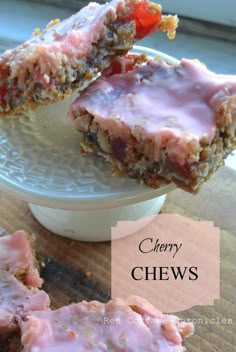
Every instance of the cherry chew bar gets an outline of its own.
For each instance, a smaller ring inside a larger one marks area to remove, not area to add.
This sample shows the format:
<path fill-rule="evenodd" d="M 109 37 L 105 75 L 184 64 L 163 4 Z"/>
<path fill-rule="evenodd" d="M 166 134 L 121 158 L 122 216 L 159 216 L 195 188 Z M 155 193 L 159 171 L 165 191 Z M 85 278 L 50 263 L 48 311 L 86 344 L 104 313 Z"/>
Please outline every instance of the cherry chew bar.
<path fill-rule="evenodd" d="M 16 113 L 35 108 L 41 104 L 46 104 L 58 101 L 68 97 L 75 88 L 82 89 L 87 85 L 117 57 L 125 55 L 132 47 L 135 41 L 144 37 L 157 30 L 167 31 L 170 38 L 174 37 L 178 21 L 176 16 L 163 16 L 160 5 L 152 3 L 147 0 L 113 0 L 106 4 L 102 5 L 91 3 L 76 14 L 61 22 L 57 20 L 50 23 L 44 31 L 37 29 L 32 38 L 14 49 L 6 51 L 0 58 L 0 114 L 3 115 Z"/>
<path fill-rule="evenodd" d="M 0 346 L 5 343 L 5 339 L 12 333 L 19 331 L 18 319 L 27 312 L 35 310 L 44 310 L 48 309 L 50 301 L 48 295 L 42 290 L 37 289 L 42 285 L 42 280 L 35 265 L 36 260 L 34 250 L 32 246 L 34 238 L 22 231 L 20 230 L 11 235 L 0 235 Z"/>
<path fill-rule="evenodd" d="M 25 314 L 21 322 L 22 342 L 25 352 L 50 352 L 54 351 L 61 352 L 104 352 L 102 351 L 121 352 L 125 351 L 134 352 L 185 352 L 184 342 L 187 337 L 193 334 L 194 328 L 192 323 L 181 322 L 175 315 L 164 315 L 153 306 L 146 300 L 136 296 L 131 296 L 125 301 L 118 299 L 112 300 L 105 304 L 97 301 L 87 302 L 84 301 L 77 304 L 72 304 L 53 311 L 35 312 L 31 314 Z"/>
<path fill-rule="evenodd" d="M 121 59 L 105 71 L 105 75 L 89 86 L 72 104 L 70 108 L 69 117 L 76 127 L 84 136 L 81 146 L 83 152 L 96 154 L 103 157 L 112 163 L 114 174 L 122 173 L 139 179 L 153 188 L 157 188 L 164 183 L 174 182 L 183 189 L 193 193 L 197 192 L 203 182 L 209 178 L 223 162 L 224 158 L 236 147 L 236 76 L 216 74 L 210 71 L 202 64 L 194 60 L 182 59 L 179 64 L 173 65 L 157 59 L 148 61 L 148 57 L 144 56 L 134 58 L 130 57 Z"/>
<path fill-rule="evenodd" d="M 44 310 L 48 309 L 49 305 L 49 297 L 44 291 L 37 288 L 28 288 L 21 282 L 8 272 L 0 272 L 0 295 L 1 299 L 0 304 L 0 347 L 1 345 L 1 341 L 5 340 L 11 333 L 17 332 L 19 328 L 18 323 L 18 319 L 27 312 L 37 310 Z"/>
<path fill-rule="evenodd" d="M 25 231 L 19 230 L 14 233 L 15 234 L 2 236 L 0 238 L 0 272 L 7 271 L 11 274 L 15 276 L 27 286 L 32 287 L 41 287 L 43 281 L 40 277 L 39 273 L 36 266 L 36 262 L 35 255 L 33 247 L 34 247 L 34 237 L 29 235 Z"/>

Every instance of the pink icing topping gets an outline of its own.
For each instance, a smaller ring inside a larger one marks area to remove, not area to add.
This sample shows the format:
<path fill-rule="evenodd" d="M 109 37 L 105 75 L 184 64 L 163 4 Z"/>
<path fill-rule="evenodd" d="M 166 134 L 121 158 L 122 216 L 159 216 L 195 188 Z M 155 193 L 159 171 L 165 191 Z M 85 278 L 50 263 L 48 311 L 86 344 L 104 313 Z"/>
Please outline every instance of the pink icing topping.
<path fill-rule="evenodd" d="M 23 231 L 18 231 L 13 234 L 1 237 L 0 238 L 0 271 L 8 271 L 14 275 L 20 274 L 24 274 L 25 278 L 26 284 L 30 286 L 37 287 L 41 286 L 43 280 L 40 278 L 38 270 L 34 266 L 34 258 L 31 246 L 29 242 L 27 234 Z"/>
<path fill-rule="evenodd" d="M 28 316 L 27 320 L 22 322 L 22 341 L 26 352 L 40 351 L 45 352 L 53 351 L 62 352 L 67 351 L 74 352 L 91 351 L 95 352 L 110 351 L 122 351 L 137 352 L 142 351 L 152 352 L 156 351 L 163 352 L 179 352 L 184 350 L 182 343 L 184 338 L 193 332 L 193 328 L 192 324 L 181 323 L 176 316 L 166 316 L 159 312 L 146 301 L 137 297 L 134 299 L 129 299 L 129 303 L 123 301 L 119 299 L 111 301 L 105 304 L 94 301 L 89 303 L 83 302 L 65 307 L 55 311 L 40 312 L 36 312 Z M 134 311 L 128 304 L 134 305 Z"/>
<path fill-rule="evenodd" d="M 49 304 L 49 298 L 47 294 L 43 291 L 36 288 L 30 290 L 19 281 L 12 275 L 7 272 L 2 272 L 0 275 L 0 330 L 4 328 L 9 329 L 12 327 L 16 326 L 15 315 L 20 316 L 25 313 L 34 310 L 44 310 L 48 308 Z"/>
<path fill-rule="evenodd" d="M 138 141 L 144 136 L 155 143 L 155 152 L 154 159 L 158 160 L 161 146 L 165 145 L 167 152 L 181 164 L 185 162 L 187 157 L 189 161 L 198 161 L 201 137 L 205 137 L 209 143 L 213 140 L 215 134 L 217 119 L 217 113 L 222 103 L 227 100 L 229 96 L 236 94 L 236 76 L 218 75 L 210 71 L 203 65 L 193 60 L 182 59 L 179 65 L 170 65 L 163 61 L 152 61 L 145 65 L 125 74 L 118 74 L 108 77 L 102 77 L 87 88 L 71 106 L 69 117 L 72 120 L 76 119 L 75 125 L 79 126 L 78 110 L 87 110 L 103 128 L 112 131 L 113 135 L 121 134 L 125 138 L 131 131 Z"/>
<path fill-rule="evenodd" d="M 125 2 L 123 0 L 113 0 L 111 3 L 102 5 L 95 3 L 89 3 L 87 7 L 82 8 L 79 12 L 73 15 L 69 18 L 61 22 L 50 27 L 28 41 L 29 44 L 46 46 L 50 46 L 50 52 L 55 54 L 57 53 L 61 54 L 63 53 L 71 57 L 76 53 L 77 58 L 79 53 L 81 57 L 89 53 L 91 50 L 93 42 L 96 42 L 103 33 L 105 19 L 109 15 L 114 20 L 116 17 L 116 10 L 118 5 Z"/>
<path fill-rule="evenodd" d="M 44 30 L 16 48 L 12 50 L 7 50 L 0 58 L 0 64 L 6 60 L 8 64 L 12 62 L 12 71 L 13 75 L 18 72 L 22 68 L 25 64 L 32 73 L 35 82 L 48 85 L 50 83 L 48 75 L 57 71 L 61 66 L 65 66 L 69 59 L 71 68 L 76 68 L 78 64 L 78 59 L 85 58 L 91 53 L 93 46 L 99 39 L 103 37 L 106 23 L 113 23 L 117 17 L 117 8 L 120 6 L 127 9 L 127 15 L 132 10 L 127 4 L 127 0 L 112 0 L 111 2 L 100 5 L 94 2 L 90 3 L 75 14 L 59 23 L 55 22 L 50 25 Z M 128 0 L 131 4 L 137 2 L 137 0 Z M 37 71 L 34 67 L 34 64 L 37 64 Z"/>

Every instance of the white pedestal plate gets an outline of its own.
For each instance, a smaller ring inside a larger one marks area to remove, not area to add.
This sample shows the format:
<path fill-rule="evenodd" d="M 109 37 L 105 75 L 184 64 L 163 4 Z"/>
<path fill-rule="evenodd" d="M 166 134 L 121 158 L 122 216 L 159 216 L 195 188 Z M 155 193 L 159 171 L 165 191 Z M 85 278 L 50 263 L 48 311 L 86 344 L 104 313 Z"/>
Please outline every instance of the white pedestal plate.
<path fill-rule="evenodd" d="M 57 234 L 75 239 L 87 241 L 101 241 L 110 239 L 110 229 L 120 220 L 136 220 L 142 217 L 158 213 L 164 202 L 166 194 L 174 188 L 172 184 L 164 186 L 159 189 L 155 190 L 141 184 L 137 181 L 126 177 L 112 177 L 111 172 L 111 167 L 102 160 L 94 157 L 84 157 L 79 154 L 80 135 L 66 120 L 66 116 L 70 102 L 74 99 L 76 94 L 71 99 L 41 108 L 37 111 L 8 118 L 0 118 L 0 188 L 28 202 L 31 210 L 35 217 L 44 226 Z M 151 56 L 158 56 L 173 62 L 177 60 L 156 51 L 141 47 L 135 47 L 134 52 L 145 52 Z"/>

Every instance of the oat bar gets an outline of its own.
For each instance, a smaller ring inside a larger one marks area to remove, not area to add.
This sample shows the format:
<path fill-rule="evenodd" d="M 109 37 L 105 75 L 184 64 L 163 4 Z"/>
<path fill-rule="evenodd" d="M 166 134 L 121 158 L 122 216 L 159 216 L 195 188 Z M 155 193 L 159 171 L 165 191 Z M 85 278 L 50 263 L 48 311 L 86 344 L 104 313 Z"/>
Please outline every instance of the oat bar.
<path fill-rule="evenodd" d="M 34 36 L 14 49 L 6 51 L 0 58 L 0 115 L 8 115 L 33 109 L 39 106 L 62 100 L 71 95 L 72 91 L 77 88 L 82 89 L 87 85 L 117 57 L 124 55 L 132 48 L 133 43 L 156 30 L 160 30 L 168 32 L 169 37 L 173 37 L 178 23 L 177 17 L 162 15 L 161 6 L 145 0 L 114 0 L 102 5 L 93 2 L 71 17 L 61 22 L 58 20 L 52 21 L 42 33 L 39 29 L 35 30 Z"/>
<path fill-rule="evenodd" d="M 100 78 L 85 90 L 70 106 L 69 118 L 83 135 L 81 146 L 83 153 L 91 153 L 101 156 L 112 163 L 113 173 L 121 173 L 136 178 L 154 188 L 158 188 L 164 183 L 174 182 L 178 186 L 187 191 L 196 193 L 204 181 L 208 179 L 224 162 L 224 158 L 228 156 L 236 146 L 236 76 L 216 74 L 207 69 L 203 64 L 195 60 L 184 59 L 178 64 L 171 64 L 159 59 L 150 60 L 139 64 L 136 57 L 136 63 L 133 68 L 129 65 L 123 65 L 128 72 L 111 72 Z"/>
<path fill-rule="evenodd" d="M 22 342 L 25 352 L 32 352 L 36 351 L 45 352 L 53 351 L 62 352 L 66 351 L 75 352 L 99 352 L 108 351 L 119 352 L 123 351 L 136 352 L 153 352 L 157 351 L 174 352 L 181 352 L 185 351 L 184 342 L 187 337 L 193 333 L 193 324 L 182 322 L 174 315 L 164 315 L 144 299 L 136 296 L 132 296 L 126 301 L 119 299 L 112 300 L 105 304 L 97 301 L 87 302 L 82 302 L 63 307 L 55 311 L 35 312 L 26 316 L 21 322 Z"/>

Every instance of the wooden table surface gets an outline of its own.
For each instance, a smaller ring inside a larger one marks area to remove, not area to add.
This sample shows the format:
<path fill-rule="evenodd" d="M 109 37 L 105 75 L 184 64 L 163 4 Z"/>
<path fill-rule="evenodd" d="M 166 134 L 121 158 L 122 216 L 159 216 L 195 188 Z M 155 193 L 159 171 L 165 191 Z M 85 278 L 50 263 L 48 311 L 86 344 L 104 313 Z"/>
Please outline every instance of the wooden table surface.
<path fill-rule="evenodd" d="M 170 193 L 161 212 L 170 213 L 177 213 L 195 219 L 214 221 L 215 225 L 221 227 L 221 300 L 216 300 L 214 306 L 196 307 L 177 314 L 182 318 L 195 319 L 202 319 L 203 323 L 196 325 L 196 334 L 186 342 L 187 351 L 194 352 L 214 352 L 218 351 L 231 352 L 236 351 L 236 172 L 224 166 L 214 177 L 205 184 L 200 193 L 194 196 L 180 190 L 176 190 Z M 0 193 L 1 218 L 0 225 L 11 233 L 18 229 L 23 229 L 30 233 L 35 233 L 37 237 L 36 244 L 37 251 L 44 261 L 46 265 L 43 270 L 42 275 L 45 281 L 44 288 L 50 295 L 53 309 L 63 305 L 83 299 L 87 300 L 96 299 L 106 302 L 110 296 L 110 282 L 111 278 L 110 271 L 110 242 L 102 243 L 86 243 L 74 241 L 54 235 L 41 226 L 33 217 L 26 203 L 5 193 Z"/>

